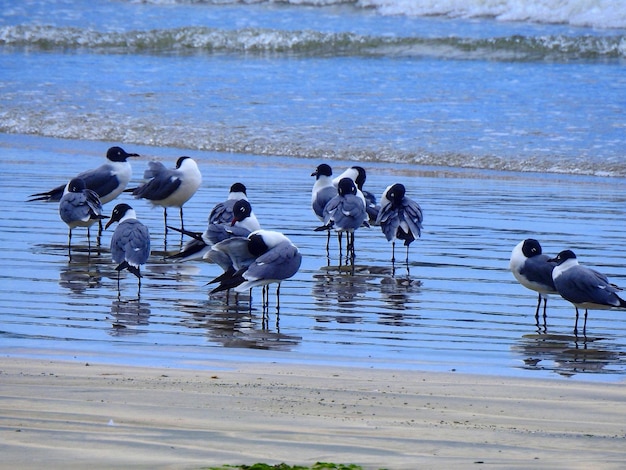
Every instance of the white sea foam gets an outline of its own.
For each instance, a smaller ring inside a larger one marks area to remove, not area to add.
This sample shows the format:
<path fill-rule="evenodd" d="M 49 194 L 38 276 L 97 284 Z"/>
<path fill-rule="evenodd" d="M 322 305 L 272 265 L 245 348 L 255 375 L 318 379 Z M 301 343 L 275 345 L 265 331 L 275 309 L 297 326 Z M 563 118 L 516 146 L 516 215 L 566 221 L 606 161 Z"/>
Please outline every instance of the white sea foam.
<path fill-rule="evenodd" d="M 491 17 L 503 21 L 523 21 L 553 24 L 568 24 L 574 26 L 580 26 L 600 28 L 626 28 L 626 2 L 619 0 L 538 0 L 533 1 L 521 0 L 359 0 L 358 5 L 364 7 L 374 8 L 380 13 L 386 15 L 397 15 L 418 16 L 437 15 L 466 18 Z"/>
<path fill-rule="evenodd" d="M 573 26 L 601 28 L 626 28 L 626 2 L 621 0 L 451 0 L 200 0 L 196 2 L 217 5 L 275 3 L 323 7 L 335 5 L 352 4 L 359 8 L 371 8 L 384 15 L 427 16 L 441 16 L 465 18 L 475 18 L 490 17 L 502 21 L 513 21 L 555 24 L 567 24 Z M 159 4 L 189 3 L 189 0 L 144 0 L 148 3 Z"/>
<path fill-rule="evenodd" d="M 365 36 L 349 33 L 333 33 L 305 30 L 291 31 L 251 28 L 236 30 L 223 30 L 201 27 L 191 27 L 142 31 L 114 32 L 100 32 L 90 29 L 34 25 L 0 26 L 0 45 L 23 47 L 38 49 L 108 49 L 114 52 L 136 52 L 147 51 L 151 53 L 190 52 L 212 53 L 216 51 L 256 53 L 294 53 L 312 56 L 347 55 L 427 56 L 470 60 L 521 61 L 543 60 L 614 59 L 626 56 L 626 37 L 620 35 L 604 36 L 575 36 L 551 35 L 530 37 L 515 35 L 507 37 L 475 38 L 443 37 L 439 38 L 417 37 L 392 38 L 388 37 Z"/>

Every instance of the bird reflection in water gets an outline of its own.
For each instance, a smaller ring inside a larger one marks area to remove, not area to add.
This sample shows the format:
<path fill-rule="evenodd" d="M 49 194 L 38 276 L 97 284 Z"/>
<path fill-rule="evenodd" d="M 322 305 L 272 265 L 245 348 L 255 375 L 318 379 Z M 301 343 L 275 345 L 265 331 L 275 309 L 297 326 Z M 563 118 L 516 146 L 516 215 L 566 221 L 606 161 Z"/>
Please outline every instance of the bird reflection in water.
<path fill-rule="evenodd" d="M 248 292 L 239 292 L 228 290 L 211 295 L 211 299 L 220 301 L 221 308 L 226 312 L 233 312 L 240 317 L 244 311 L 248 318 L 252 318 L 259 308 L 253 306 L 253 293 L 251 288 Z M 270 325 L 269 320 L 270 316 L 269 297 L 269 286 L 262 286 L 261 294 L 262 298 L 261 307 L 261 330 L 270 330 Z M 278 299 L 274 311 L 275 319 L 275 328 L 278 333 L 280 330 L 280 304 Z M 279 295 L 277 292 L 277 300 Z"/>
<path fill-rule="evenodd" d="M 231 348 L 261 349 L 272 350 L 290 350 L 301 342 L 302 337 L 293 335 L 286 335 L 280 332 L 279 315 L 276 316 L 275 330 L 270 329 L 266 310 L 262 310 L 261 314 L 255 309 L 250 307 L 250 302 L 246 295 L 239 294 L 240 300 L 234 300 L 227 304 L 218 298 L 211 298 L 204 302 L 180 302 L 179 309 L 189 315 L 183 322 L 190 329 L 206 329 L 209 341 Z"/>
<path fill-rule="evenodd" d="M 354 275 L 350 269 L 340 266 L 321 267 L 313 277 L 315 282 L 312 290 L 318 309 L 323 313 L 317 316 L 317 321 L 322 322 L 334 321 L 345 323 L 349 317 L 354 323 L 361 318 L 359 313 L 366 309 L 368 301 L 378 290 L 385 304 L 390 310 L 401 311 L 409 309 L 413 300 L 413 295 L 419 292 L 422 284 L 419 280 L 407 278 L 394 277 L 391 268 L 361 265 L 356 265 Z M 387 318 L 386 322 L 402 321 Z M 336 311 L 336 315 L 332 315 L 332 311 Z"/>
<path fill-rule="evenodd" d="M 114 336 L 133 335 L 147 332 L 147 330 L 141 327 L 148 326 L 151 313 L 150 304 L 145 302 L 135 301 L 128 301 L 114 300 L 111 305 L 111 310 L 112 320 L 110 334 Z"/>
<path fill-rule="evenodd" d="M 102 275 L 100 270 L 101 266 L 90 262 L 91 258 L 89 255 L 79 255 L 75 253 L 70 262 L 60 270 L 60 274 L 59 285 L 64 288 L 68 289 L 77 294 L 83 293 L 86 289 L 97 288 L 102 285 Z"/>
<path fill-rule="evenodd" d="M 372 280 L 374 276 L 369 276 L 365 271 L 362 275 L 361 270 L 352 274 L 352 267 L 342 266 L 331 266 L 320 268 L 319 272 L 313 275 L 315 283 L 312 292 L 316 302 L 325 308 L 332 305 L 336 302 L 344 308 L 356 308 L 358 299 L 364 296 L 369 290 L 368 281 Z"/>
<path fill-rule="evenodd" d="M 606 344 L 602 344 L 605 338 L 599 338 L 587 337 L 583 338 L 572 335 L 546 334 L 531 334 L 522 336 L 516 345 L 512 345 L 512 350 L 523 357 L 523 368 L 534 370 L 551 370 L 563 376 L 572 376 L 578 373 L 612 373 L 606 368 L 612 364 L 620 362 L 620 354 L 606 348 Z"/>
<path fill-rule="evenodd" d="M 380 285 L 382 297 L 387 306 L 395 310 L 405 310 L 409 308 L 411 304 L 410 295 L 419 291 L 422 285 L 422 281 L 415 279 L 411 279 L 407 276 L 402 278 L 393 276 L 385 276 L 380 280 Z"/>

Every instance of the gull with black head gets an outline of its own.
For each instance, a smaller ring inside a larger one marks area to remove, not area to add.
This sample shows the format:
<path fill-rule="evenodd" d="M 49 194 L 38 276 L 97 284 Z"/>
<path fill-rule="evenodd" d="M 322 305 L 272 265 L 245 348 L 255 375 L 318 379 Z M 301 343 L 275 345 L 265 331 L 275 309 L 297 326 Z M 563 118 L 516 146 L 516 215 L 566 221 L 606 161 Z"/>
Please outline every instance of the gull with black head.
<path fill-rule="evenodd" d="M 311 204 L 313 211 L 320 221 L 324 221 L 324 209 L 329 201 L 338 195 L 338 191 L 332 180 L 332 168 L 327 164 L 319 164 L 311 175 L 316 177 L 312 190 Z M 326 244 L 327 256 L 329 251 L 330 235 L 330 228 L 327 231 L 327 246 Z"/>
<path fill-rule="evenodd" d="M 71 247 L 72 229 L 78 227 L 86 227 L 89 247 L 89 253 L 91 249 L 90 236 L 90 226 L 108 217 L 102 214 L 102 204 L 96 192 L 86 188 L 84 180 L 80 178 L 75 178 L 70 181 L 66 187 L 66 191 L 59 203 L 59 213 L 60 217 L 67 225 L 69 229 L 68 238 L 68 254 L 71 259 Z"/>
<path fill-rule="evenodd" d="M 120 272 L 125 269 L 135 275 L 138 279 L 138 298 L 141 287 L 141 266 L 147 262 L 150 254 L 150 236 L 148 228 L 137 219 L 136 214 L 133 208 L 127 204 L 123 203 L 115 206 L 110 219 L 106 225 L 106 229 L 115 222 L 120 222 L 115 230 L 111 239 L 111 253 L 113 261 L 119 265 L 115 268 L 117 272 L 118 296 L 120 292 Z"/>
<path fill-rule="evenodd" d="M 346 177 L 352 179 L 357 187 L 357 194 L 363 201 L 367 211 L 370 223 L 375 224 L 380 208 L 376 200 L 376 196 L 363 188 L 367 178 L 366 170 L 361 166 L 352 166 L 344 171 L 343 173 L 333 179 L 333 184 L 337 188 L 340 180 Z"/>
<path fill-rule="evenodd" d="M 219 282 L 218 286 L 212 290 L 211 294 L 226 290 L 233 289 L 237 292 L 243 292 L 257 286 L 263 286 L 263 309 L 267 308 L 269 301 L 269 290 L 265 287 L 273 283 L 277 283 L 277 310 L 280 305 L 280 286 L 283 281 L 294 276 L 300 268 L 302 257 L 297 247 L 284 234 L 275 231 L 257 230 L 245 238 L 239 237 L 232 238 L 216 244 L 212 249 L 221 251 L 230 257 L 234 269 L 228 271 L 211 282 Z"/>
<path fill-rule="evenodd" d="M 553 270 L 557 263 L 551 260 L 549 255 L 543 254 L 541 244 L 535 239 L 530 238 L 522 241 L 516 245 L 511 254 L 509 265 L 510 270 L 518 282 L 523 286 L 538 293 L 538 298 L 535 316 L 538 321 L 541 302 L 543 299 L 543 315 L 545 322 L 548 294 L 558 294 L 552 276 Z"/>
<path fill-rule="evenodd" d="M 580 265 L 574 252 L 570 250 L 563 250 L 552 261 L 556 263 L 552 275 L 556 289 L 561 296 L 573 304 L 576 310 L 576 320 L 573 334 L 578 334 L 578 328 L 579 308 L 585 308 L 583 331 L 584 336 L 586 333 L 586 328 L 588 309 L 597 309 L 626 308 L 626 301 L 619 297 L 617 293 L 620 289 L 609 281 L 606 275 L 585 266 Z"/>
<path fill-rule="evenodd" d="M 180 232 L 191 237 L 180 252 L 170 256 L 167 258 L 179 261 L 186 261 L 203 258 L 221 264 L 213 258 L 205 256 L 210 252 L 212 245 L 213 245 L 229 238 L 236 237 L 245 237 L 252 232 L 261 228 L 249 202 L 247 199 L 240 199 L 234 203 L 228 213 L 232 214 L 232 219 L 227 222 L 217 222 L 217 217 L 215 222 L 209 224 L 205 232 L 193 232 L 185 230 Z M 169 227 L 175 230 L 179 230 L 172 227 Z"/>
<path fill-rule="evenodd" d="M 355 253 L 354 248 L 354 232 L 363 225 L 369 227 L 368 218 L 363 199 L 357 195 L 357 189 L 355 183 L 351 178 L 345 177 L 340 180 L 338 184 L 338 195 L 329 201 L 324 208 L 324 225 L 315 229 L 317 231 L 334 229 L 337 233 L 338 237 L 340 252 L 340 261 L 342 257 L 341 249 L 343 232 L 347 233 L 347 255 L 352 263 L 354 264 Z"/>
<path fill-rule="evenodd" d="M 409 246 L 416 238 L 421 236 L 421 232 L 423 219 L 423 214 L 420 205 L 410 198 L 406 196 L 406 189 L 404 185 L 400 183 L 396 183 L 387 187 L 381 198 L 381 204 L 376 221 L 388 241 L 392 242 L 392 263 L 395 262 L 395 244 L 396 240 L 403 240 L 406 248 L 406 262 L 408 265 L 408 258 Z"/>
<path fill-rule="evenodd" d="M 128 153 L 120 147 L 110 147 L 106 153 L 107 162 L 97 168 L 85 171 L 75 177 L 83 180 L 86 188 L 96 192 L 99 197 L 102 204 L 106 204 L 115 198 L 124 191 L 132 175 L 132 169 L 127 159 L 130 157 L 137 157 L 140 155 L 133 153 Z M 61 185 L 46 192 L 31 194 L 29 202 L 38 201 L 53 202 L 60 201 L 66 189 L 67 185 Z"/>
<path fill-rule="evenodd" d="M 202 176 L 196 163 L 191 157 L 183 156 L 177 159 L 175 168 L 168 169 L 161 162 L 155 161 L 149 162 L 149 167 L 144 173 L 144 179 L 149 179 L 146 183 L 136 188 L 126 190 L 138 198 L 146 199 L 151 202 L 153 206 L 161 206 L 164 210 L 164 222 L 165 232 L 167 236 L 167 207 L 179 207 L 181 230 L 184 230 L 183 211 L 183 206 L 196 192 L 202 183 Z"/>
<path fill-rule="evenodd" d="M 132 169 L 130 163 L 126 160 L 131 157 L 138 157 L 139 155 L 135 153 L 129 153 L 120 147 L 116 146 L 108 149 L 106 156 L 107 162 L 96 168 L 79 173 L 75 178 L 83 180 L 86 188 L 95 192 L 103 205 L 117 198 L 125 189 L 132 175 Z M 51 202 L 59 202 L 67 190 L 68 183 L 54 188 L 48 191 L 30 195 L 28 202 L 38 201 Z M 100 238 L 102 230 L 102 225 L 99 221 L 99 230 L 98 235 Z"/>

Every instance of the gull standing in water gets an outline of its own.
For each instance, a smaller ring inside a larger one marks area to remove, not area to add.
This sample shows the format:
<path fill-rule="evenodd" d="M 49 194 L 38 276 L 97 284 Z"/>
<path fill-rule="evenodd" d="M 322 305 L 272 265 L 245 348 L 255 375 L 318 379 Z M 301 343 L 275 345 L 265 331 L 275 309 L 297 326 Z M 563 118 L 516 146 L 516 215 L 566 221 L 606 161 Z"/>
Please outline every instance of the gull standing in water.
<path fill-rule="evenodd" d="M 76 227 L 86 227 L 89 247 L 89 253 L 91 248 L 90 239 L 90 226 L 96 222 L 108 217 L 102 214 L 102 204 L 96 192 L 86 188 L 84 180 L 79 178 L 75 178 L 70 181 L 66 187 L 66 191 L 59 203 L 59 212 L 60 218 L 69 226 L 68 241 L 68 254 L 71 259 L 71 245 L 72 229 Z"/>
<path fill-rule="evenodd" d="M 132 175 L 132 169 L 130 163 L 126 160 L 130 157 L 137 157 L 140 155 L 133 153 L 128 153 L 120 147 L 115 146 L 108 149 L 106 156 L 107 162 L 97 168 L 85 171 L 75 177 L 83 180 L 86 188 L 95 192 L 99 197 L 102 204 L 106 204 L 114 199 L 124 191 Z M 31 194 L 29 202 L 36 201 L 55 202 L 61 200 L 66 189 L 67 185 L 61 185 L 46 192 Z M 98 243 L 102 230 L 102 223 L 99 222 Z"/>
<path fill-rule="evenodd" d="M 227 222 L 211 222 L 204 233 L 199 232 L 181 231 L 184 234 L 193 238 L 183 248 L 179 253 L 169 256 L 168 259 L 172 259 L 180 261 L 186 261 L 203 258 L 221 264 L 216 260 L 211 257 L 207 257 L 212 245 L 233 237 L 245 237 L 252 232 L 261 228 L 249 202 L 245 199 L 240 199 L 234 203 L 231 210 L 227 211 L 232 215 L 232 219 Z M 171 228 L 175 230 L 179 229 Z"/>
<path fill-rule="evenodd" d="M 330 166 L 326 164 L 319 164 L 311 175 L 316 177 L 316 180 L 313 186 L 311 204 L 313 211 L 320 221 L 324 221 L 324 209 L 329 201 L 339 194 L 333 182 L 332 177 L 332 170 Z M 326 248 L 328 257 L 329 252 L 330 234 L 330 228 L 327 232 L 327 243 Z"/>
<path fill-rule="evenodd" d="M 168 258 L 184 261 L 203 258 L 210 249 L 213 244 L 231 236 L 246 236 L 251 232 L 261 228 L 247 199 L 247 190 L 244 184 L 238 182 L 231 185 L 227 199 L 215 205 L 209 215 L 207 228 L 204 233 L 200 232 L 180 231 L 192 238 L 180 252 Z M 168 227 L 177 230 L 173 227 Z"/>
<path fill-rule="evenodd" d="M 392 263 L 395 262 L 395 243 L 396 239 L 403 240 L 406 247 L 406 262 L 408 265 L 408 258 L 409 246 L 416 238 L 421 236 L 421 232 L 423 219 L 423 214 L 421 208 L 418 203 L 406 196 L 406 190 L 403 184 L 397 183 L 386 188 L 381 198 L 381 204 L 376 221 L 376 225 L 380 225 L 381 229 L 387 240 L 392 242 Z"/>
<path fill-rule="evenodd" d="M 585 308 L 583 335 L 585 335 L 588 309 L 595 309 L 626 308 L 626 301 L 617 295 L 619 288 L 609 282 L 605 275 L 587 267 L 580 265 L 574 252 L 570 250 L 563 250 L 552 261 L 556 262 L 552 275 L 556 289 L 563 298 L 574 304 L 576 311 L 576 318 L 574 334 L 578 333 L 577 328 L 580 308 Z"/>
<path fill-rule="evenodd" d="M 106 204 L 115 198 L 124 191 L 132 175 L 132 170 L 130 164 L 127 160 L 130 157 L 137 157 L 140 155 L 133 153 L 128 153 L 120 147 L 110 147 L 106 153 L 107 162 L 99 167 L 95 169 L 84 171 L 75 177 L 84 180 L 86 188 L 96 192 L 98 195 L 102 204 Z M 62 185 L 48 191 L 31 195 L 29 202 L 39 200 L 49 202 L 60 201 L 65 191 L 66 185 Z"/>
<path fill-rule="evenodd" d="M 219 285 L 210 292 L 215 293 L 225 290 L 234 289 L 239 293 L 257 286 L 263 286 L 263 309 L 267 308 L 269 301 L 269 289 L 265 287 L 272 283 L 277 283 L 277 310 L 280 305 L 280 288 L 281 282 L 294 276 L 300 268 L 302 257 L 298 249 L 284 234 L 275 231 L 257 230 L 245 238 L 238 237 L 229 239 L 217 244 L 212 248 L 222 251 L 230 257 L 235 268 L 240 267 L 217 278 L 210 283 L 219 282 Z"/>
<path fill-rule="evenodd" d="M 338 234 L 340 253 L 340 261 L 342 256 L 341 247 L 342 233 L 346 231 L 347 237 L 347 254 L 353 265 L 355 256 L 354 245 L 354 232 L 363 225 L 369 227 L 367 220 L 367 214 L 364 203 L 362 198 L 357 195 L 357 189 L 355 183 L 351 178 L 345 177 L 340 180 L 338 184 L 338 195 L 329 201 L 324 209 L 324 225 L 315 229 L 317 231 L 334 229 Z"/>
<path fill-rule="evenodd" d="M 512 273 L 519 283 L 523 286 L 538 293 L 538 299 L 535 317 L 538 321 L 540 308 L 542 299 L 544 304 L 543 309 L 544 323 L 545 323 L 548 294 L 558 294 L 552 276 L 556 262 L 550 260 L 550 256 L 542 253 L 542 248 L 539 242 L 534 239 L 526 239 L 517 244 L 511 254 L 509 266 Z"/>
<path fill-rule="evenodd" d="M 353 180 L 357 187 L 357 195 L 363 199 L 369 219 L 372 224 L 375 224 L 380 208 L 376 201 L 376 196 L 363 188 L 367 177 L 365 169 L 360 166 L 352 166 L 344 171 L 343 173 L 336 177 L 333 181 L 334 186 L 337 187 L 340 180 L 347 177 Z"/>
<path fill-rule="evenodd" d="M 236 202 L 240 200 L 248 200 L 247 195 L 247 189 L 244 184 L 237 182 L 231 186 L 226 200 L 215 205 L 209 215 L 208 224 L 222 224 L 229 223 L 233 220 L 234 214 L 233 208 Z"/>
<path fill-rule="evenodd" d="M 115 268 L 118 274 L 118 297 L 120 292 L 120 271 L 126 269 L 138 278 L 138 298 L 140 293 L 141 283 L 141 277 L 140 267 L 147 262 L 150 252 L 150 237 L 148 228 L 137 220 L 135 211 L 127 203 L 117 204 L 113 211 L 110 219 L 106 226 L 107 229 L 113 222 L 120 222 L 115 230 L 111 240 L 111 253 L 113 261 L 119 265 Z"/>
<path fill-rule="evenodd" d="M 149 162 L 149 167 L 144 174 L 144 178 L 150 181 L 136 188 L 128 190 L 137 198 L 147 199 L 155 206 L 161 206 L 164 210 L 164 217 L 165 235 L 167 235 L 167 207 L 178 207 L 180 211 L 181 230 L 184 230 L 183 213 L 183 206 L 195 193 L 200 186 L 202 181 L 201 173 L 195 161 L 191 157 L 183 156 L 177 160 L 175 168 L 171 169 L 166 168 L 162 163 L 154 161 Z"/>

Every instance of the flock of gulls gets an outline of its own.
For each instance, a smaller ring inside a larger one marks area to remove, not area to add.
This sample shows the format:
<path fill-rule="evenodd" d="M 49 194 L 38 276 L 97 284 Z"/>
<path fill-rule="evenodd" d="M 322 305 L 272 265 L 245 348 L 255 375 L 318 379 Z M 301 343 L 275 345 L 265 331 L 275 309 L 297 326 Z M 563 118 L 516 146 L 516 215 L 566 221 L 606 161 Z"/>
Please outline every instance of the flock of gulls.
<path fill-rule="evenodd" d="M 208 284 L 216 284 L 211 293 L 234 290 L 239 293 L 262 285 L 264 309 L 269 301 L 269 284 L 276 282 L 278 303 L 281 282 L 294 276 L 300 268 L 302 257 L 297 247 L 283 233 L 262 229 L 247 198 L 245 185 L 238 182 L 233 184 L 226 200 L 216 205 L 209 214 L 207 229 L 203 232 L 194 232 L 184 229 L 183 206 L 196 193 L 202 182 L 200 170 L 192 158 L 184 156 L 178 159 L 174 168 L 169 169 L 159 162 L 152 160 L 144 174 L 145 183 L 135 188 L 127 188 L 132 174 L 129 158 L 140 156 L 112 146 L 106 154 L 107 162 L 98 168 L 82 172 L 67 183 L 48 191 L 31 195 L 29 201 L 58 201 L 60 219 L 68 225 L 68 250 L 71 260 L 71 238 L 74 227 L 85 227 L 90 241 L 89 227 L 99 223 L 98 240 L 103 232 L 103 219 L 109 219 L 104 229 L 119 222 L 111 238 L 111 255 L 118 274 L 118 296 L 120 291 L 120 271 L 127 270 L 138 278 L 138 296 L 141 288 L 141 266 L 147 263 L 150 253 L 150 236 L 148 228 L 138 220 L 135 210 L 127 203 L 116 204 L 110 217 L 103 214 L 102 206 L 126 192 L 164 208 L 165 234 L 170 229 L 191 237 L 180 252 L 169 256 L 170 260 L 181 261 L 201 259 L 218 264 L 224 272 Z M 354 234 L 359 227 L 379 226 L 386 239 L 392 244 L 392 262 L 395 262 L 395 244 L 398 239 L 405 244 L 407 266 L 410 244 L 421 235 L 423 214 L 419 204 L 408 197 L 404 185 L 397 183 L 386 188 L 378 204 L 375 196 L 362 188 L 367 175 L 361 166 L 353 166 L 334 178 L 330 165 L 320 164 L 311 175 L 315 177 L 312 191 L 311 208 L 322 224 L 314 230 L 327 232 L 327 252 L 332 230 L 337 233 L 341 260 L 343 232 L 346 232 L 346 263 L 355 266 Z M 605 275 L 578 263 L 576 256 L 571 250 L 564 250 L 553 258 L 543 253 L 539 241 L 529 238 L 519 243 L 512 251 L 509 267 L 519 284 L 538 293 L 536 315 L 538 319 L 542 300 L 545 319 L 548 294 L 558 294 L 576 307 L 574 334 L 578 334 L 579 307 L 585 310 L 583 331 L 585 335 L 588 309 L 626 308 L 626 302 L 617 295 L 620 288 L 610 283 Z M 167 225 L 167 208 L 179 207 L 180 228 Z"/>
<path fill-rule="evenodd" d="M 144 173 L 145 183 L 135 188 L 127 188 L 132 174 L 129 158 L 139 156 L 118 147 L 108 149 L 106 163 L 97 168 L 80 173 L 66 184 L 47 191 L 31 195 L 29 201 L 58 202 L 60 219 L 68 225 L 68 252 L 71 261 L 72 229 L 85 226 L 90 247 L 90 227 L 98 222 L 98 241 L 103 233 L 103 220 L 109 219 L 104 229 L 119 222 L 111 238 L 111 255 L 118 274 L 118 296 L 120 292 L 120 271 L 127 270 L 138 278 L 138 297 L 141 289 L 141 267 L 148 261 L 150 254 L 150 234 L 148 228 L 138 220 L 135 210 L 127 203 L 117 203 L 110 216 L 103 214 L 103 205 L 126 192 L 139 199 L 149 200 L 154 206 L 163 206 L 165 233 L 170 229 L 189 236 L 190 240 L 180 252 L 167 257 L 175 261 L 202 259 L 219 265 L 224 273 L 209 282 L 215 285 L 210 294 L 226 291 L 242 292 L 263 285 L 263 306 L 269 303 L 269 284 L 276 283 L 278 303 L 281 282 L 294 276 L 301 266 L 302 256 L 297 247 L 281 232 L 261 229 L 246 194 L 246 187 L 240 181 L 232 184 L 227 199 L 217 204 L 209 214 L 207 229 L 203 232 L 192 232 L 184 228 L 183 206 L 196 192 L 203 181 L 200 171 L 193 158 L 182 156 L 171 170 L 158 161 L 151 161 Z M 330 165 L 320 164 L 313 173 L 312 209 L 322 224 L 315 230 L 328 232 L 328 241 L 332 230 L 338 234 L 341 259 L 343 233 L 346 233 L 346 262 L 354 266 L 354 231 L 363 226 L 378 225 L 393 247 L 392 258 L 395 254 L 395 240 L 404 241 L 408 264 L 408 247 L 421 233 L 423 216 L 420 206 L 405 195 L 404 185 L 396 184 L 386 189 L 378 205 L 373 194 L 361 190 L 366 177 L 363 167 L 352 167 L 334 179 Z M 168 225 L 167 208 L 179 207 L 181 228 Z"/>

